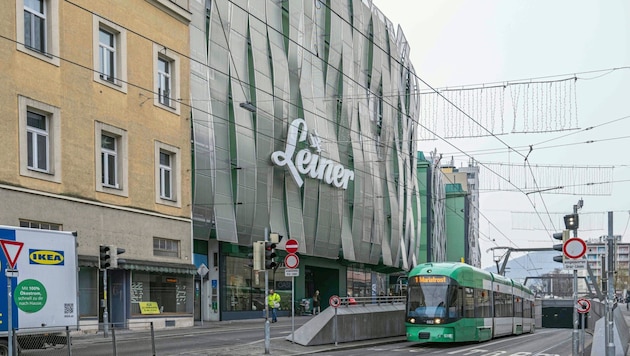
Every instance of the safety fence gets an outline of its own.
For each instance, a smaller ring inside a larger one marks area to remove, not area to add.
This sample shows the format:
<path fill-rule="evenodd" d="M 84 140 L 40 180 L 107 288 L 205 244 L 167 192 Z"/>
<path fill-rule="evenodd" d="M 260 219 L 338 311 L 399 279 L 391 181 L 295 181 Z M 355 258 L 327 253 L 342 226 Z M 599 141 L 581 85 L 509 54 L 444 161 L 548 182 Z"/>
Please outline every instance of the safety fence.
<path fill-rule="evenodd" d="M 12 342 L 9 346 L 8 337 L 0 338 L 0 355 L 11 355 L 10 348 L 13 356 L 30 355 L 57 356 L 89 356 L 156 355 L 155 336 L 153 322 L 140 322 L 132 325 L 128 324 L 123 328 L 111 323 L 105 329 L 103 323 L 99 324 L 97 328 L 84 330 L 77 328 L 68 327 L 64 329 L 56 328 L 38 328 L 14 330 L 12 334 Z"/>

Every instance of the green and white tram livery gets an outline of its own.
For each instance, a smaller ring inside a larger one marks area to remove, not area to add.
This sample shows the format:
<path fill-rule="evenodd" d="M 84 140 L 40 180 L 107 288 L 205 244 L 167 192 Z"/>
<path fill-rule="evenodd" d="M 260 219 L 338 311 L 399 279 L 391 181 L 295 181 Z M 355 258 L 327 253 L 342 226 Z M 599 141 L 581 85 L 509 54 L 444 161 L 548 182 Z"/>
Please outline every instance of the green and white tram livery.
<path fill-rule="evenodd" d="M 534 331 L 534 295 L 528 288 L 508 278 L 461 263 L 427 263 L 417 266 L 409 273 L 408 280 L 406 315 L 407 340 L 414 342 L 459 342 L 484 341 L 496 337 Z"/>

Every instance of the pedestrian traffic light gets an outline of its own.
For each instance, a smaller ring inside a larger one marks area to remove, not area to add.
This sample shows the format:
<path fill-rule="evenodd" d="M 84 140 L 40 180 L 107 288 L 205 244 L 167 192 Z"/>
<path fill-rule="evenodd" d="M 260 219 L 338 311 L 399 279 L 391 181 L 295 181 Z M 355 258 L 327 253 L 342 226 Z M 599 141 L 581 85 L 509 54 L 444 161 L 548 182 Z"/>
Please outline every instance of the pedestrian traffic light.
<path fill-rule="evenodd" d="M 111 253 L 112 251 L 109 245 L 100 245 L 99 248 L 99 268 L 102 269 L 109 269 L 111 266 Z"/>
<path fill-rule="evenodd" d="M 253 244 L 253 253 L 248 254 L 249 261 L 248 266 L 255 271 L 259 271 L 264 270 L 263 259 L 264 261 L 265 241 L 255 241 Z"/>
<path fill-rule="evenodd" d="M 272 242 L 264 242 L 264 257 L 265 269 L 273 269 L 277 267 L 279 265 L 275 261 L 276 254 L 275 251 L 276 244 Z"/>
<path fill-rule="evenodd" d="M 110 245 L 110 252 L 111 256 L 110 263 L 110 268 L 118 268 L 118 259 L 119 259 L 118 255 L 125 253 L 125 249 L 116 247 L 117 246 Z"/>
<path fill-rule="evenodd" d="M 555 262 L 564 263 L 564 257 L 563 246 L 565 242 L 569 239 L 570 230 L 566 229 L 561 232 L 552 234 L 552 237 L 557 240 L 561 240 L 562 242 L 563 243 L 555 244 L 553 245 L 553 249 L 557 251 L 561 251 L 563 253 L 560 255 L 552 257 Z"/>

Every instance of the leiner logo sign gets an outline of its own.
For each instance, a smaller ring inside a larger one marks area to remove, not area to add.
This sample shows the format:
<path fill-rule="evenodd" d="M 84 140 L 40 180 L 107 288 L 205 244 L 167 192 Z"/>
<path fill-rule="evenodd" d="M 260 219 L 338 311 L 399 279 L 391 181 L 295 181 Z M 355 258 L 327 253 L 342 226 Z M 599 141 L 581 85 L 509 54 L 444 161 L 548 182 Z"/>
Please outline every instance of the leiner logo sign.
<path fill-rule="evenodd" d="M 306 141 L 309 135 L 310 147 L 314 147 L 317 153 L 321 153 L 320 140 L 316 133 L 308 133 L 308 129 L 304 119 L 295 119 L 289 127 L 287 141 L 284 151 L 277 151 L 271 154 L 271 161 L 278 166 L 287 166 L 296 184 L 301 187 L 304 182 L 301 174 L 310 176 L 312 178 L 322 180 L 326 183 L 342 189 L 347 189 L 349 180 L 354 180 L 354 171 L 347 169 L 342 165 L 329 159 L 324 158 L 316 154 L 305 148 L 295 152 L 297 143 Z"/>

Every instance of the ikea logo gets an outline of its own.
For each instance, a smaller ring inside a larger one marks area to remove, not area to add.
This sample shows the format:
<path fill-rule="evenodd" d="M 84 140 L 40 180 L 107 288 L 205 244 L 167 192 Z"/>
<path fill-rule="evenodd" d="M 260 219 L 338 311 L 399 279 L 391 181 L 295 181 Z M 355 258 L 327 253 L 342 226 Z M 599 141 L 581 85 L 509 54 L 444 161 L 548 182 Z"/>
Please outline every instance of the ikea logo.
<path fill-rule="evenodd" d="M 62 251 L 45 250 L 29 249 L 29 256 L 30 264 L 51 265 L 64 265 L 64 252 Z"/>

